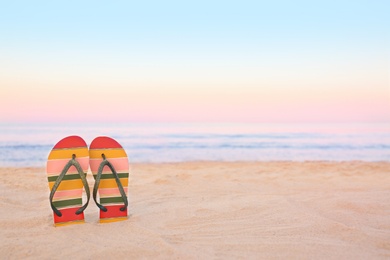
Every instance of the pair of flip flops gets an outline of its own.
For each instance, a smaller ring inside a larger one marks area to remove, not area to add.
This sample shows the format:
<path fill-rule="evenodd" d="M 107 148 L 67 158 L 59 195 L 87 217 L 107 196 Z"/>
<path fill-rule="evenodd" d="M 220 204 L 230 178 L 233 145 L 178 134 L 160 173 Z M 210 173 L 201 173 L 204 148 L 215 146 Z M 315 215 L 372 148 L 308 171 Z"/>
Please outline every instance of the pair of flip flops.
<path fill-rule="evenodd" d="M 54 146 L 49 155 L 46 168 L 50 191 L 50 204 L 53 211 L 54 221 L 54 225 L 57 226 L 84 222 L 84 211 L 88 204 L 91 196 L 89 187 L 86 177 L 89 166 L 95 180 L 94 187 L 92 193 L 93 198 L 100 211 L 100 222 L 102 223 L 118 221 L 127 219 L 127 212 L 128 202 L 127 197 L 128 189 L 129 165 L 127 155 L 122 146 L 116 141 L 109 137 L 98 137 L 94 139 L 90 145 L 89 150 L 85 141 L 80 136 L 70 136 L 61 140 Z M 83 206 L 82 202 L 83 187 L 86 190 L 87 200 Z"/>

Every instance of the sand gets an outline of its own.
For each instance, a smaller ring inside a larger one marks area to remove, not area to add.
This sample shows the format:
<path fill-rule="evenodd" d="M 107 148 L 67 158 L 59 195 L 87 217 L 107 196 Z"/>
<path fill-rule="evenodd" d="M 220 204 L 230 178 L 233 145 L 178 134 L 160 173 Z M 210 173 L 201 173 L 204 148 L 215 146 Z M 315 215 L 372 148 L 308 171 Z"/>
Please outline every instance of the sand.
<path fill-rule="evenodd" d="M 57 259 L 61 258 L 90 259 L 124 258 L 129 259 L 340 259 L 390 259 L 390 162 L 373 163 L 359 162 L 188 162 L 169 164 L 133 164 L 130 173 L 129 196 L 129 219 L 122 222 L 98 224 L 98 210 L 92 200 L 85 212 L 86 224 L 54 227 L 48 199 L 49 191 L 44 168 L 0 168 L 0 209 L 0 259 Z M 93 186 L 93 178 L 89 175 L 89 185 Z"/>

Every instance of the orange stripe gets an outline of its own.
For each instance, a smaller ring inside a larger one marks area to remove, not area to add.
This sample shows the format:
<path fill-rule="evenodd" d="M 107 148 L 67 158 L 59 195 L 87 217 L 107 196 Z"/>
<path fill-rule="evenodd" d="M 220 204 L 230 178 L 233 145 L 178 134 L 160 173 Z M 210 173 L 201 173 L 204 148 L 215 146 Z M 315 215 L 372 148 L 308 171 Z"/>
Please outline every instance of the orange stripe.
<path fill-rule="evenodd" d="M 116 182 L 115 179 L 104 179 L 102 180 L 101 180 L 99 185 L 99 189 L 111 188 L 115 188 L 118 187 Z M 126 179 L 121 178 L 120 180 L 123 187 L 128 187 L 128 181 L 127 177 Z"/>
<path fill-rule="evenodd" d="M 83 184 L 81 180 L 79 179 L 77 180 L 70 180 L 62 181 L 59 186 L 57 190 L 59 191 L 66 190 L 70 190 L 81 189 L 83 188 Z M 55 182 L 49 182 L 49 187 L 51 191 L 53 187 Z"/>
<path fill-rule="evenodd" d="M 114 222 L 123 221 L 128 219 L 127 215 L 126 217 L 121 217 L 105 218 L 101 218 L 99 222 L 102 223 L 110 223 Z"/>
<path fill-rule="evenodd" d="M 85 220 L 83 219 L 81 220 L 71 221 L 59 223 L 55 223 L 54 226 L 57 227 L 70 225 L 77 224 L 84 224 L 85 222 Z"/>
<path fill-rule="evenodd" d="M 48 160 L 59 159 L 71 159 L 73 154 L 77 155 L 76 156 L 76 158 L 81 157 L 88 157 L 89 155 L 88 149 L 85 147 L 81 147 L 83 148 L 65 149 L 60 149 L 52 150 L 50 154 L 49 155 Z"/>
<path fill-rule="evenodd" d="M 89 155 L 91 159 L 100 159 L 102 158 L 102 154 L 104 153 L 107 159 L 113 158 L 126 157 L 127 157 L 127 155 L 123 148 L 119 148 L 117 149 L 92 149 L 89 151 Z"/>

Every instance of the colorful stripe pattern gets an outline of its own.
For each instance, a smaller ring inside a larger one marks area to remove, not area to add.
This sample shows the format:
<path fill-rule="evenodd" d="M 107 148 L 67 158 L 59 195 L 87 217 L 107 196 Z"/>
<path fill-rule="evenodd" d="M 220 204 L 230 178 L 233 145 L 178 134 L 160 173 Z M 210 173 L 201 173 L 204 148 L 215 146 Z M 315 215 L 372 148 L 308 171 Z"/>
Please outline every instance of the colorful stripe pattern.
<path fill-rule="evenodd" d="M 84 222 L 84 214 L 75 214 L 78 209 L 82 206 L 82 198 L 83 184 L 79 174 L 74 166 L 71 166 L 67 172 L 54 195 L 53 202 L 54 206 L 62 213 L 61 217 L 57 216 L 53 211 L 54 221 L 54 225 L 57 226 L 69 224 L 82 223 Z M 72 158 L 73 153 L 76 155 L 76 160 L 80 165 L 85 175 L 87 173 L 89 162 L 89 155 L 87 145 L 81 137 L 75 136 L 70 136 L 61 140 L 54 146 L 49 155 L 46 169 L 50 192 L 52 190 L 53 186 L 64 167 Z"/>
<path fill-rule="evenodd" d="M 100 165 L 103 160 L 102 155 L 103 153 L 106 158 L 113 166 L 118 174 L 118 175 L 127 197 L 128 193 L 128 188 L 129 166 L 127 155 L 124 149 L 118 142 L 111 138 L 107 137 L 97 137 L 91 142 L 89 153 L 90 160 L 89 164 L 94 177 L 95 179 Z M 124 205 L 121 195 L 114 177 L 109 167 L 105 166 L 103 170 L 98 191 L 98 194 L 100 199 L 99 203 L 106 207 L 107 211 L 100 210 L 100 222 L 102 223 L 118 221 L 127 219 L 127 209 L 124 211 L 119 211 Z"/>

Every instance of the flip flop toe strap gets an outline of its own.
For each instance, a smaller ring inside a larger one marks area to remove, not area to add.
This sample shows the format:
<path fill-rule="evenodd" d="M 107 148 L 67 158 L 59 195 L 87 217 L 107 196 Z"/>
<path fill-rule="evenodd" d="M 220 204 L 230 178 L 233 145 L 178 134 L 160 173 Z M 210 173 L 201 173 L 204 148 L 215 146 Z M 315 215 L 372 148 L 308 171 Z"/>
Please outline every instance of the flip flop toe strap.
<path fill-rule="evenodd" d="M 93 192 L 93 198 L 96 204 L 102 211 L 106 212 L 107 208 L 97 202 L 97 193 L 99 186 L 104 166 L 108 166 L 113 174 L 115 180 L 124 203 L 124 207 L 120 208 L 121 211 L 125 211 L 127 209 L 128 205 L 128 200 L 125 192 L 121 182 L 115 169 L 111 163 L 107 160 L 104 154 L 102 154 L 103 161 L 100 163 L 98 171 L 96 175 L 96 177 Z"/>
<path fill-rule="evenodd" d="M 80 165 L 75 159 L 76 156 L 73 154 L 71 159 L 64 167 L 61 173 L 56 180 L 56 181 L 53 186 L 50 193 L 50 204 L 52 209 L 55 213 L 57 216 L 61 217 L 62 213 L 54 206 L 53 201 L 54 195 L 62 181 L 67 172 L 72 165 L 76 168 L 81 179 L 85 190 L 87 195 L 87 202 L 75 212 L 78 215 L 82 213 L 88 205 L 90 198 L 90 193 L 89 186 L 86 179 L 86 175 L 83 171 Z"/>

